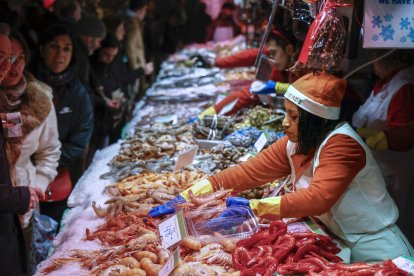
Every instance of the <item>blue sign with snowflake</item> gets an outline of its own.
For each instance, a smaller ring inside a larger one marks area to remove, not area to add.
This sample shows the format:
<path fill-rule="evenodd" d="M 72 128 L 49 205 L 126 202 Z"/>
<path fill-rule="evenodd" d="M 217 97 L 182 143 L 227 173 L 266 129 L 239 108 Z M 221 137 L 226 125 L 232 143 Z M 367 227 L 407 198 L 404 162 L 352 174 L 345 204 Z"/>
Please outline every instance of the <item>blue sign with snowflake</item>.
<path fill-rule="evenodd" d="M 370 0 L 365 2 L 363 40 L 363 46 L 366 48 L 414 48 L 414 0 Z"/>

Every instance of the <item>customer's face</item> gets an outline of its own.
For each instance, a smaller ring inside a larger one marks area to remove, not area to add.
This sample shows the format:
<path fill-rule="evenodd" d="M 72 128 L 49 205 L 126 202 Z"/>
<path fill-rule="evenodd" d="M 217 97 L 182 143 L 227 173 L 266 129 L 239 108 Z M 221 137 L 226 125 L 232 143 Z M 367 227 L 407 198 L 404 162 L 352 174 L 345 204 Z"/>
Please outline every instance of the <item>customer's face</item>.
<path fill-rule="evenodd" d="M 11 46 L 9 38 L 5 35 L 0 35 L 0 85 L 7 74 L 11 66 L 10 61 L 11 50 Z"/>
<path fill-rule="evenodd" d="M 22 45 L 17 40 L 13 39 L 11 39 L 11 47 L 12 55 L 16 58 L 9 71 L 7 75 L 4 79 L 2 85 L 5 86 L 13 86 L 17 85 L 20 81 L 25 68 L 26 63 L 25 58 L 26 58 L 26 54 L 23 49 Z"/>
<path fill-rule="evenodd" d="M 88 49 L 89 55 L 92 55 L 96 49 L 100 48 L 101 44 L 101 41 L 104 39 L 100 37 L 95 37 L 91 36 L 81 35 L 80 37 L 82 42 Z"/>
<path fill-rule="evenodd" d="M 289 141 L 297 143 L 298 141 L 298 128 L 299 114 L 299 110 L 298 106 L 289 100 L 285 98 L 285 104 L 286 114 L 284 119 L 282 123 L 282 127 L 284 128 L 285 133 L 288 137 Z"/>
<path fill-rule="evenodd" d="M 116 47 L 106 47 L 108 48 L 103 48 L 99 50 L 99 61 L 106 64 L 110 64 L 114 60 L 118 53 L 118 48 Z"/>
<path fill-rule="evenodd" d="M 73 51 L 73 45 L 71 40 L 68 35 L 61 35 L 54 38 L 53 40 L 46 43 L 44 51 L 44 62 L 47 69 L 56 74 L 61 73 L 67 69 L 72 59 Z"/>

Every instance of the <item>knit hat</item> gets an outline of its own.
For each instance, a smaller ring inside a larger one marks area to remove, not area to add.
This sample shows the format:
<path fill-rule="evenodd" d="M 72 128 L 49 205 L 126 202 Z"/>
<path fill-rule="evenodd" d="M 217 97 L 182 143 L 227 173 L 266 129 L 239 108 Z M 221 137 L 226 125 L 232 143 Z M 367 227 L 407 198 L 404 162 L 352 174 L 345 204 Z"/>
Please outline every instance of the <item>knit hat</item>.
<path fill-rule="evenodd" d="M 76 27 L 77 31 L 78 34 L 87 36 L 104 38 L 106 33 L 106 29 L 105 26 L 102 21 L 97 18 L 94 16 L 85 16 L 87 17 L 82 17 L 78 22 Z"/>
<path fill-rule="evenodd" d="M 345 91 L 347 81 L 326 73 L 321 73 L 317 74 L 309 73 L 300 78 L 290 85 L 285 94 L 285 98 L 291 101 L 301 108 L 313 114 L 326 119 L 335 120 L 339 119 L 340 109 L 341 104 Z"/>

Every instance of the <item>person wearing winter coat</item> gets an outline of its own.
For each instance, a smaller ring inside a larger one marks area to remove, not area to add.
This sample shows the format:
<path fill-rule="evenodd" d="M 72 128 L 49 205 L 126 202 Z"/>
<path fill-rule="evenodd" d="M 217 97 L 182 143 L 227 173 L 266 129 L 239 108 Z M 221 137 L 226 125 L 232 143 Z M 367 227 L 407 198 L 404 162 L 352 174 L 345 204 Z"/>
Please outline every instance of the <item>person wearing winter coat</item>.
<path fill-rule="evenodd" d="M 58 137 L 58 133 L 55 110 L 52 101 L 51 88 L 37 80 L 31 75 L 25 71 L 28 55 L 28 49 L 22 35 L 16 31 L 12 31 L 9 36 L 11 43 L 12 65 L 0 86 L 0 113 L 5 113 L 9 116 L 15 115 L 15 125 L 12 130 L 8 129 L 7 138 L 4 140 L 12 186 L 22 186 L 37 187 L 44 193 L 50 183 L 57 174 L 56 170 L 60 154 L 60 143 Z M 32 209 L 20 217 L 25 243 L 27 262 L 31 265 L 32 238 L 33 212 Z M 29 273 L 31 268 L 29 265 Z"/>
<path fill-rule="evenodd" d="M 25 186 L 19 187 L 13 187 L 11 182 L 4 143 L 5 135 L 4 137 L 3 122 L 0 125 L 0 226 L 0 246 L 2 249 L 0 252 L 0 271 L 6 275 L 21 275 L 27 271 L 24 250 L 24 243 L 22 231 L 17 215 L 22 215 L 37 205 L 39 198 L 43 198 L 43 194 L 39 188 L 29 187 Z M 6 24 L 0 22 L 0 85 L 7 74 L 11 66 L 11 48 L 10 41 L 8 37 L 10 29 Z M 2 122 L 4 117 L 2 113 Z M 7 121 L 4 125 L 7 126 Z"/>

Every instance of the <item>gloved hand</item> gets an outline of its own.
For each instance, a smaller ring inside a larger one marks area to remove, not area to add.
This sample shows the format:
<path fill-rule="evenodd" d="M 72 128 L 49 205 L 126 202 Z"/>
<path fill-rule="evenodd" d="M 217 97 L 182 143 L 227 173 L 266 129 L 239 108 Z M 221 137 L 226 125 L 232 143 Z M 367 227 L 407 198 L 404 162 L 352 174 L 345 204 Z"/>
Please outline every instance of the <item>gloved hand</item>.
<path fill-rule="evenodd" d="M 364 139 L 366 143 L 371 149 L 376 150 L 388 150 L 388 142 L 386 136 L 384 132 L 377 129 L 361 128 L 357 128 L 357 133 Z"/>
<path fill-rule="evenodd" d="M 277 94 L 283 95 L 286 91 L 289 86 L 289 83 L 275 82 L 271 80 L 270 80 L 265 83 L 260 81 L 255 81 L 251 84 L 250 91 L 253 94 L 263 95 L 272 94 L 276 93 Z"/>
<path fill-rule="evenodd" d="M 153 208 L 148 214 L 149 215 L 153 217 L 163 216 L 167 214 L 171 214 L 175 212 L 176 208 L 175 208 L 177 204 L 181 203 L 185 203 L 189 197 L 188 195 L 189 191 L 193 191 L 191 192 L 196 196 L 205 194 L 210 193 L 214 190 L 211 184 L 207 179 L 204 179 L 199 181 L 189 188 L 180 193 L 177 197 L 166 203 L 162 205 Z"/>
<path fill-rule="evenodd" d="M 147 214 L 155 218 L 156 217 L 163 216 L 165 215 L 174 213 L 176 209 L 176 206 L 177 204 L 186 202 L 186 201 L 183 196 L 179 195 L 173 199 L 162 205 L 160 205 L 151 209 L 149 213 Z"/>
<path fill-rule="evenodd" d="M 250 208 L 248 205 L 248 199 L 247 201 L 247 205 L 236 205 L 230 206 L 221 214 L 218 217 L 211 220 L 205 224 L 205 227 L 214 231 L 219 231 L 223 229 L 229 229 L 233 227 L 237 226 L 243 223 L 246 219 L 250 217 L 249 212 Z"/>
<path fill-rule="evenodd" d="M 245 198 L 239 197 L 228 197 L 226 201 L 226 205 L 230 207 L 231 206 L 245 206 L 249 207 L 249 200 Z"/>
<path fill-rule="evenodd" d="M 201 121 L 204 117 L 204 116 L 209 115 L 213 115 L 217 114 L 217 113 L 213 106 L 210 107 L 206 109 L 201 113 L 200 114 L 198 117 Z"/>

